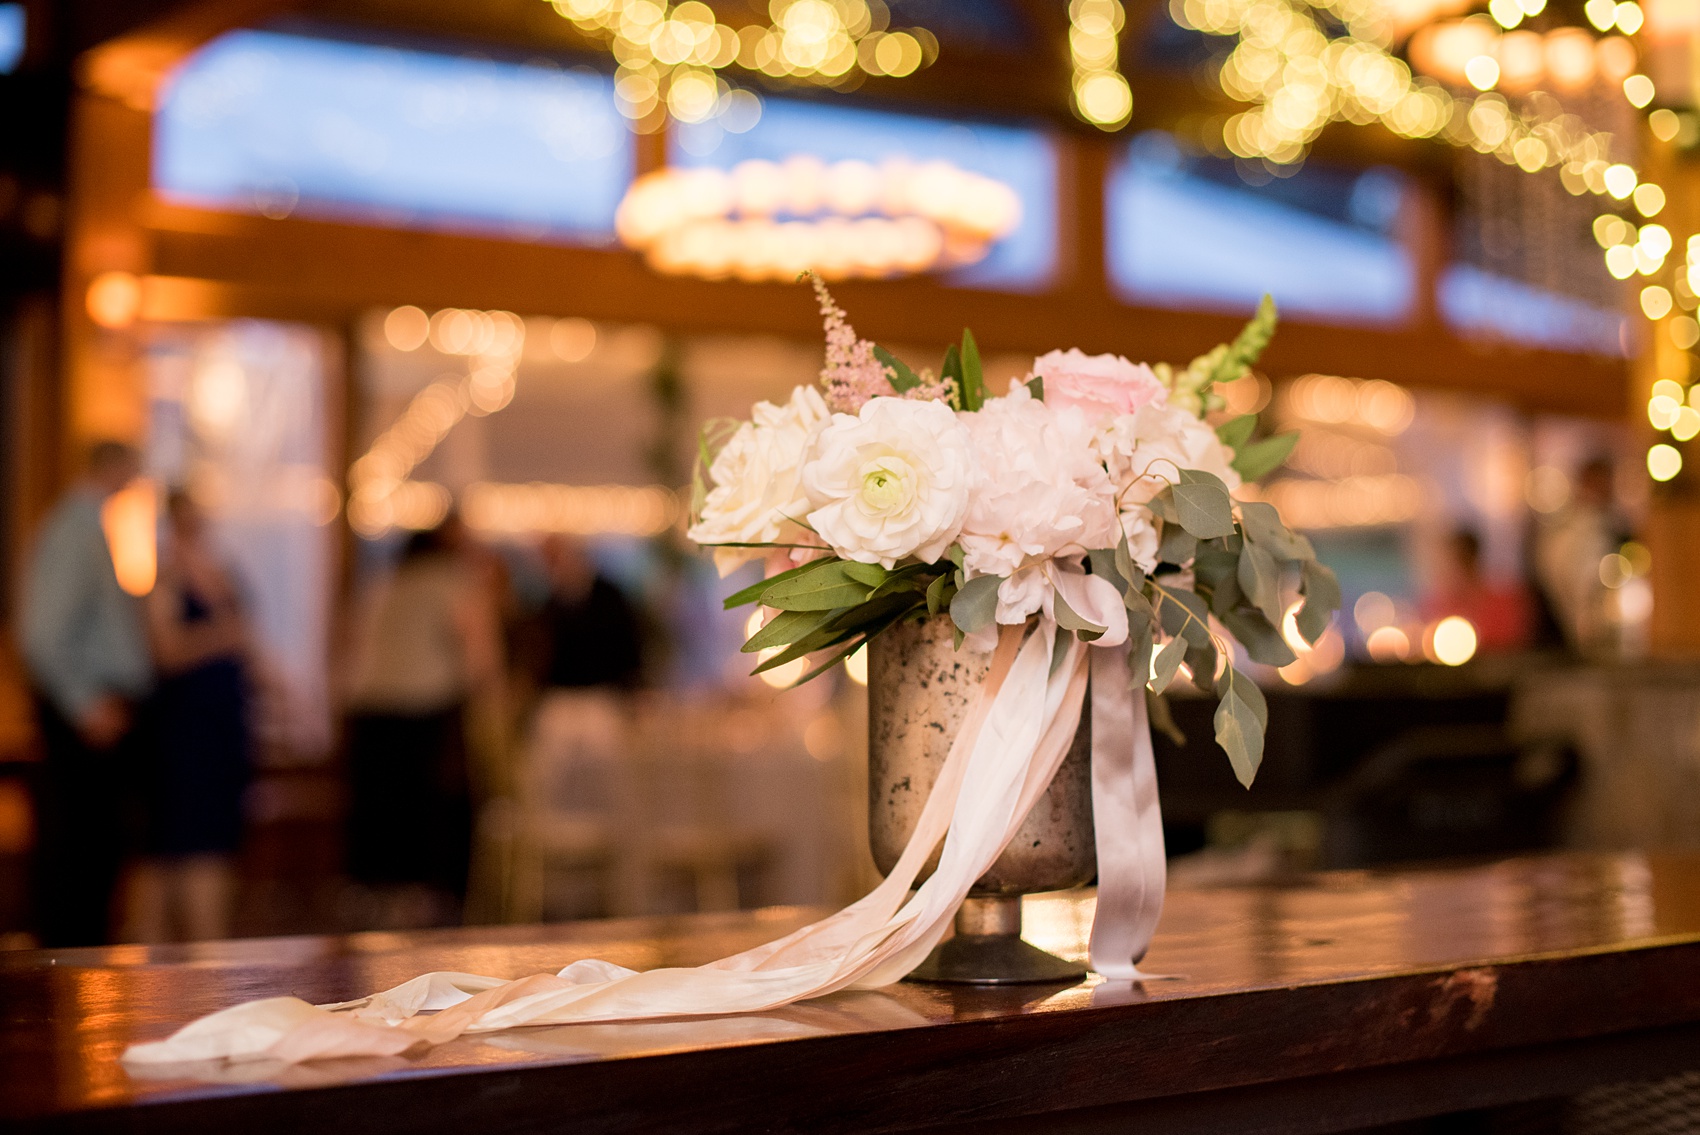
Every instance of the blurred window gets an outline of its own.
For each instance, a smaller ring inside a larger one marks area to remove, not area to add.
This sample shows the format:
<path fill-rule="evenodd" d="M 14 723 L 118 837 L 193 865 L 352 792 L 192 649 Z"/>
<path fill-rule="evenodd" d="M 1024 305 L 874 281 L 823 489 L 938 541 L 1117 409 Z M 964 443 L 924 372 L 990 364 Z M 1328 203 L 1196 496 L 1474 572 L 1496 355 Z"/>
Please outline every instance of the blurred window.
<path fill-rule="evenodd" d="M 741 134 L 726 130 L 718 121 L 678 125 L 669 138 L 669 163 L 679 166 L 729 168 L 752 158 L 777 162 L 796 155 L 810 155 L 828 163 L 851 159 L 877 163 L 884 159 L 941 160 L 1007 184 L 1021 200 L 1021 222 L 978 263 L 946 275 L 947 282 L 992 290 L 1037 291 L 1051 282 L 1057 259 L 1057 158 L 1053 141 L 1040 130 L 926 117 L 784 99 L 764 99 L 758 121 Z"/>
<path fill-rule="evenodd" d="M 1504 339 L 1527 346 L 1619 356 L 1627 355 L 1620 332 L 1624 320 L 1620 313 L 1605 310 L 1574 297 L 1566 296 L 1463 263 L 1447 266 L 1438 281 L 1438 305 L 1446 324 L 1460 333 Z"/>
<path fill-rule="evenodd" d="M 1312 164 L 1291 176 L 1256 188 L 1241 181 L 1232 162 L 1184 152 L 1170 135 L 1150 131 L 1135 138 L 1110 173 L 1106 190 L 1108 268 L 1114 288 L 1129 301 L 1173 308 L 1244 311 L 1269 291 L 1284 313 L 1337 322 L 1393 322 L 1411 314 L 1416 290 L 1416 268 L 1395 232 L 1405 189 L 1398 175 L 1391 170 L 1343 171 Z"/>
<path fill-rule="evenodd" d="M 612 240 L 614 212 L 632 177 L 633 141 L 614 103 L 611 77 L 599 74 L 267 31 L 242 30 L 220 36 L 191 56 L 169 80 L 156 115 L 153 181 L 162 196 L 180 203 L 281 217 L 293 213 L 404 227 L 452 229 L 531 239 L 597 243 Z"/>
<path fill-rule="evenodd" d="M 27 42 L 26 10 L 22 3 L 2 3 L 0 7 L 0 74 L 9 74 L 16 70 L 23 57 Z"/>

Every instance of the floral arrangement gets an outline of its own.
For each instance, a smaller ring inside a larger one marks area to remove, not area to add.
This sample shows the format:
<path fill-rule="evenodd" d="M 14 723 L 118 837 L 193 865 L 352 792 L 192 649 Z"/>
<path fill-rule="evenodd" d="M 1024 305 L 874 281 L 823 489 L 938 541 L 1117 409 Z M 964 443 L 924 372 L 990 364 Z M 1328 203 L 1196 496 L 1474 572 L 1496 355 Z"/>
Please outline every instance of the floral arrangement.
<path fill-rule="evenodd" d="M 1180 368 L 1060 349 L 1035 359 L 1031 374 L 1000 396 L 988 393 L 974 336 L 947 348 L 938 374 L 917 372 L 883 348 L 859 338 L 820 280 L 815 278 L 828 344 L 819 388 L 798 386 L 785 404 L 757 403 L 751 420 L 710 427 L 702 438 L 689 537 L 712 551 L 722 576 L 752 560 L 765 560 L 768 577 L 726 599 L 728 609 L 755 602 L 776 612 L 743 646 L 745 652 L 773 651 L 756 673 L 814 654 L 821 659 L 801 682 L 820 674 L 898 621 L 949 611 L 960 648 L 991 649 L 1001 626 L 1023 625 L 1040 615 L 1085 643 L 1126 632 L 1134 678 L 1159 698 L 1185 666 L 1197 688 L 1220 696 L 1214 730 L 1240 781 L 1249 786 L 1261 760 L 1267 717 L 1256 683 L 1235 667 L 1229 636 L 1260 664 L 1284 666 L 1296 658 L 1282 635 L 1285 586 L 1294 578 L 1303 601 L 1295 616 L 1298 632 L 1314 644 L 1341 603 L 1338 583 L 1304 536 L 1289 530 L 1269 503 L 1235 498 L 1235 490 L 1280 466 L 1298 435 L 1262 437 L 1254 414 L 1211 427 L 1204 416 L 1223 407 L 1214 387 L 1247 374 L 1275 330 L 1275 309 L 1268 296 L 1240 335 Z M 1120 602 L 1094 602 L 1108 584 Z"/>

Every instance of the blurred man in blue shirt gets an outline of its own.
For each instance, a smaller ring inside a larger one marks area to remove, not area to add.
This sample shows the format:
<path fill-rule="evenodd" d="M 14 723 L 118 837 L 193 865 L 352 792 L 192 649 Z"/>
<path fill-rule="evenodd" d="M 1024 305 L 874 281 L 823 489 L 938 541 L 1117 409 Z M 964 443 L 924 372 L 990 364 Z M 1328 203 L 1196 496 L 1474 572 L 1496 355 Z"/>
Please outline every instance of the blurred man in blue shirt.
<path fill-rule="evenodd" d="M 42 526 L 26 576 L 20 619 L 24 659 L 33 684 L 45 755 L 38 795 L 37 902 L 44 946 L 96 945 L 107 939 L 112 894 L 123 854 L 121 800 L 134 703 L 148 691 L 152 670 L 142 612 L 137 601 L 121 589 L 100 519 L 104 501 L 136 477 L 140 464 L 134 450 L 118 442 L 100 442 L 92 448 L 84 476 L 64 495 Z"/>

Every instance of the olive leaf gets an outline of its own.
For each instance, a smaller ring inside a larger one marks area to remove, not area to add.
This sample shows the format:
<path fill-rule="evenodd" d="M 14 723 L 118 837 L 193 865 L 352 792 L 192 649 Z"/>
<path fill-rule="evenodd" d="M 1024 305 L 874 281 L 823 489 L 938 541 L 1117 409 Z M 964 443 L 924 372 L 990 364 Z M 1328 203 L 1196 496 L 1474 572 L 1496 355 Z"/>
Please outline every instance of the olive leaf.
<path fill-rule="evenodd" d="M 1298 440 L 1299 435 L 1296 431 L 1276 435 L 1248 445 L 1238 451 L 1231 465 L 1244 481 L 1257 481 L 1277 468 L 1287 460 Z"/>
<path fill-rule="evenodd" d="M 928 614 L 935 615 L 944 607 L 947 601 L 944 594 L 946 589 L 949 585 L 949 575 L 939 575 L 933 579 L 926 589 L 925 596 Z"/>
<path fill-rule="evenodd" d="M 848 573 L 853 565 L 834 560 L 805 566 L 812 570 L 786 578 L 777 578 L 760 594 L 763 605 L 791 611 L 813 611 L 858 605 L 868 599 L 871 588 Z"/>
<path fill-rule="evenodd" d="M 1237 451 L 1249 441 L 1255 429 L 1258 420 L 1256 414 L 1245 414 L 1224 423 L 1215 430 L 1220 443 Z"/>
<path fill-rule="evenodd" d="M 984 405 L 985 391 L 981 359 L 974 336 L 970 329 L 964 328 L 960 355 L 962 375 L 962 389 L 963 409 L 976 412 Z"/>
<path fill-rule="evenodd" d="M 900 394 L 904 393 L 920 385 L 921 379 L 909 366 L 884 347 L 876 345 L 872 351 L 885 370 L 887 379 L 893 390 Z"/>
<path fill-rule="evenodd" d="M 984 575 L 967 581 L 959 589 L 950 604 L 951 617 L 956 627 L 966 633 L 974 633 L 992 625 L 996 615 L 999 588 L 1003 582 L 1004 576 Z"/>
<path fill-rule="evenodd" d="M 1226 688 L 1214 717 L 1215 735 L 1217 742 L 1227 754 L 1236 777 L 1245 788 L 1251 787 L 1263 757 L 1267 719 L 1266 703 L 1262 693 L 1247 676 L 1230 668 Z"/>
<path fill-rule="evenodd" d="M 792 568 L 761 580 L 736 592 L 724 600 L 723 609 L 729 610 L 755 601 L 760 598 L 767 589 L 776 583 L 793 578 L 837 561 L 827 558 Z"/>
<path fill-rule="evenodd" d="M 842 615 L 847 608 L 834 608 L 825 612 L 811 611 L 780 611 L 742 645 L 741 652 L 752 653 L 774 646 L 791 644 L 826 626 Z"/>
<path fill-rule="evenodd" d="M 888 573 L 881 565 L 849 561 L 844 561 L 843 572 L 849 579 L 862 583 L 871 588 L 876 588 L 886 581 Z"/>

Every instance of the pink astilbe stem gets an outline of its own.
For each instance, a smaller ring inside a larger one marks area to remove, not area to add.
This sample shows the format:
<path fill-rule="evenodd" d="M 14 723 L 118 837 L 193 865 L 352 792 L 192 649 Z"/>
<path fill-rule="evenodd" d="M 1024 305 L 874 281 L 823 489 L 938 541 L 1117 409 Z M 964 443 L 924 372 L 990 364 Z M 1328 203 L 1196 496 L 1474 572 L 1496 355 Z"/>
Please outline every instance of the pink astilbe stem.
<path fill-rule="evenodd" d="M 895 395 L 883 365 L 874 354 L 874 343 L 858 337 L 819 276 L 810 271 L 809 276 L 818 297 L 825 326 L 826 356 L 820 378 L 826 402 L 836 412 L 855 414 L 870 398 Z"/>

